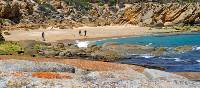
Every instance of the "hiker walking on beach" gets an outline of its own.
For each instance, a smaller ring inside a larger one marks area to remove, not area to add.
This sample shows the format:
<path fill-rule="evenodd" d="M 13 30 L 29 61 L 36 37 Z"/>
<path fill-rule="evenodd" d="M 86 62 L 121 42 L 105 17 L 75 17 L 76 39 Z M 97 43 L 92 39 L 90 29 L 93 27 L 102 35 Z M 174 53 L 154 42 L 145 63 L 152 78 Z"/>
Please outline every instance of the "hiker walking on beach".
<path fill-rule="evenodd" d="M 3 23 L 0 24 L 0 29 L 4 28 L 3 27 Z"/>
<path fill-rule="evenodd" d="M 87 31 L 85 30 L 84 32 L 84 36 L 87 36 Z"/>
<path fill-rule="evenodd" d="M 45 34 L 46 33 L 42 32 L 42 38 L 44 42 L 45 40 Z"/>
<path fill-rule="evenodd" d="M 80 29 L 79 32 L 79 36 L 82 36 L 81 31 Z"/>

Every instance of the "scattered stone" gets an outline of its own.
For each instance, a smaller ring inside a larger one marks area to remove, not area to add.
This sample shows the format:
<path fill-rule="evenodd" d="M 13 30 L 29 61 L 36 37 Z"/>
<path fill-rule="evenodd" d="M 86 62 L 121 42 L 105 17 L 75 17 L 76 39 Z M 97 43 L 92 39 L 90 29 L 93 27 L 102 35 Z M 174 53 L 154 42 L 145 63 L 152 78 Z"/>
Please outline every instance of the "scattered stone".
<path fill-rule="evenodd" d="M 64 52 L 60 52 L 58 56 L 62 57 L 66 55 L 65 54 Z"/>
<path fill-rule="evenodd" d="M 91 53 L 91 57 L 96 60 L 107 61 L 115 61 L 120 59 L 122 57 L 116 52 L 108 50 L 107 51 L 103 50 L 105 51 L 97 51 L 93 53 Z"/>
<path fill-rule="evenodd" d="M 66 46 L 62 43 L 58 43 L 57 46 L 59 48 L 64 48 Z"/>
<path fill-rule="evenodd" d="M 188 46 L 187 45 L 183 46 L 176 47 L 173 49 L 177 52 L 185 52 L 190 51 L 194 48 L 192 46 Z"/>
<path fill-rule="evenodd" d="M 47 57 L 51 57 L 58 56 L 61 54 L 59 51 L 51 50 L 47 50 L 49 51 L 44 51 L 44 55 Z"/>
<path fill-rule="evenodd" d="M 2 32 L 6 35 L 11 35 L 11 33 L 7 32 Z"/>
<path fill-rule="evenodd" d="M 155 51 L 152 52 L 153 55 L 158 56 L 163 55 L 167 50 L 167 49 L 163 47 L 158 47 L 160 48 L 156 48 Z"/>
<path fill-rule="evenodd" d="M 37 49 L 34 48 L 35 45 L 49 45 L 46 43 L 33 40 L 27 40 L 25 41 L 19 41 L 19 43 L 24 50 L 24 54 L 29 55 L 33 55 L 31 56 L 35 55 L 34 56 L 39 53 Z"/>

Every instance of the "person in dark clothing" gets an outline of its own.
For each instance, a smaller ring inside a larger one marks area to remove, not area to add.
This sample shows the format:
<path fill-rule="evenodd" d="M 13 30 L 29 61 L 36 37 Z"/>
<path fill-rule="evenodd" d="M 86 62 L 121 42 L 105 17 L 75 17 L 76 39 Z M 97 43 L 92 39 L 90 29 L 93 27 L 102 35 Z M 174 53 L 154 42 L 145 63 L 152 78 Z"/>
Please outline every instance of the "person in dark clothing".
<path fill-rule="evenodd" d="M 80 29 L 79 32 L 79 36 L 82 36 L 81 31 Z"/>
<path fill-rule="evenodd" d="M 46 33 L 42 32 L 42 38 L 44 42 L 45 40 L 45 34 Z"/>
<path fill-rule="evenodd" d="M 3 23 L 0 23 L 0 42 L 5 41 L 5 39 L 2 34 L 3 27 Z"/>
<path fill-rule="evenodd" d="M 87 31 L 85 30 L 84 32 L 84 36 L 87 36 Z"/>
<path fill-rule="evenodd" d="M 4 28 L 3 27 L 3 23 L 0 24 L 0 29 Z"/>

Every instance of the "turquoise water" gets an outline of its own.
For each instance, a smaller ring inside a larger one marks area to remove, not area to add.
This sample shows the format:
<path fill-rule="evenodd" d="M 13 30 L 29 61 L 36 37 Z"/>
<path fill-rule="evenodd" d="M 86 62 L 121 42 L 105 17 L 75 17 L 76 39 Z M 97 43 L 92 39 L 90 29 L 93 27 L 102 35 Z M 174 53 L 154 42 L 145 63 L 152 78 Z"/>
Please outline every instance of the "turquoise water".
<path fill-rule="evenodd" d="M 163 35 L 152 35 L 148 36 L 134 37 L 121 38 L 115 39 L 108 39 L 100 41 L 97 41 L 96 43 L 97 45 L 101 45 L 107 42 L 114 42 L 124 44 L 124 43 L 127 44 L 136 44 L 145 45 L 149 45 L 157 47 L 170 47 L 186 45 L 190 45 L 194 46 L 196 45 L 200 45 L 200 33 L 187 33 L 183 34 L 179 34 Z"/>
<path fill-rule="evenodd" d="M 136 37 L 132 37 L 113 39 L 109 39 L 98 41 L 97 40 L 96 44 L 101 45 L 107 42 L 114 42 L 124 44 L 134 44 L 147 45 L 157 47 L 174 47 L 178 46 L 189 45 L 194 46 L 194 49 L 191 51 L 186 52 L 182 53 L 171 53 L 167 55 L 159 56 L 155 57 L 157 56 L 139 55 L 135 55 L 121 61 L 119 61 L 120 63 L 129 64 L 135 64 L 144 65 L 157 66 L 166 68 L 166 71 L 173 72 L 200 72 L 200 33 L 186 33 L 184 34 L 180 34 L 162 35 L 153 35 Z"/>

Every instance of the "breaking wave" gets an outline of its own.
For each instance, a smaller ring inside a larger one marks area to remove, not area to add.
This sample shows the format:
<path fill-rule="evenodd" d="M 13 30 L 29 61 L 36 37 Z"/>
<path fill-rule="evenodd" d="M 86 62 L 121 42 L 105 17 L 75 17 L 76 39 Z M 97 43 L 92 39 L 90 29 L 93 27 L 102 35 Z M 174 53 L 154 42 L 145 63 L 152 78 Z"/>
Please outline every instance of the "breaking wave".
<path fill-rule="evenodd" d="M 90 43 L 90 41 L 78 41 L 77 39 L 76 44 L 79 48 L 86 48 Z"/>

